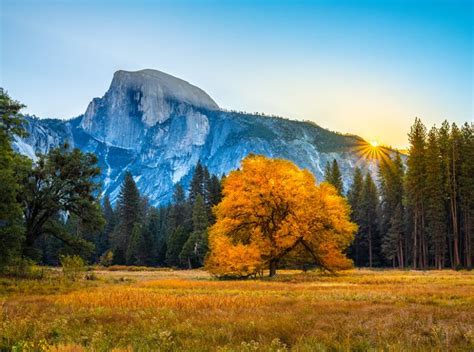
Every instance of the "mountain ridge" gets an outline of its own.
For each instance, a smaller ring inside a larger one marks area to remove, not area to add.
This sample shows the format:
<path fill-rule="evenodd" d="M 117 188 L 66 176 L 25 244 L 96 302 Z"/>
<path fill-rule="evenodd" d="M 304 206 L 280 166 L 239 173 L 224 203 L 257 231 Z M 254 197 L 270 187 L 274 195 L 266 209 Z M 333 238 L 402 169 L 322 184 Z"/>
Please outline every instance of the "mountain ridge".
<path fill-rule="evenodd" d="M 14 144 L 17 150 L 34 158 L 34 152 L 44 152 L 65 142 L 84 151 L 96 154 L 103 172 L 101 178 L 104 193 L 116 200 L 125 171 L 131 171 L 141 192 L 148 197 L 153 205 L 165 204 L 170 201 L 174 185 L 179 182 L 186 186 L 194 167 L 199 160 L 214 174 L 221 175 L 238 168 L 242 159 L 250 153 L 288 159 L 311 171 L 319 181 L 323 178 L 325 162 L 336 159 L 340 165 L 345 186 L 349 184 L 353 167 L 357 164 L 369 171 L 376 172 L 372 162 L 360 159 L 356 149 L 365 142 L 361 137 L 329 131 L 312 122 L 293 120 L 279 117 L 222 110 L 203 90 L 175 77 L 154 70 L 131 71 L 117 71 L 108 90 L 102 98 L 93 98 L 84 114 L 70 120 L 38 119 L 28 117 L 30 135 L 25 138 L 17 137 Z M 171 80 L 167 86 L 160 83 L 163 77 Z M 201 92 L 192 99 L 187 88 L 194 92 Z M 182 85 L 179 92 L 172 91 L 177 83 Z M 198 102 L 196 96 L 203 100 Z"/>

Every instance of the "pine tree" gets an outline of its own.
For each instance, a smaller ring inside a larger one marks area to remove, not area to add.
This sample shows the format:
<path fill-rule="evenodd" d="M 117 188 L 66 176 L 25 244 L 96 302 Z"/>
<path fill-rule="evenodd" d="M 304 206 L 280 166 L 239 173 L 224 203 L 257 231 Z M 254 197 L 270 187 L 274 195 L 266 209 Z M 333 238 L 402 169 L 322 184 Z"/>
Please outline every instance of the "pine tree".
<path fill-rule="evenodd" d="M 352 183 L 348 193 L 348 201 L 351 207 L 351 221 L 357 224 L 361 224 L 361 215 L 360 207 L 362 203 L 362 194 L 364 182 L 362 172 L 359 167 L 356 167 L 354 171 Z M 350 248 L 349 252 L 351 257 L 354 261 L 356 265 L 361 265 L 361 234 L 360 229 L 356 232 L 354 240 Z"/>
<path fill-rule="evenodd" d="M 399 267 L 403 268 L 404 263 L 403 256 L 404 255 L 402 242 L 403 240 L 403 235 L 404 221 L 402 209 L 402 205 L 398 204 L 394 210 L 392 214 L 390 219 L 388 231 L 383 238 L 381 247 L 383 255 L 388 259 L 392 261 L 394 268 L 397 261 Z"/>
<path fill-rule="evenodd" d="M 456 124 L 452 123 L 451 130 L 449 148 L 449 158 L 450 178 L 448 179 L 449 205 L 451 218 L 453 241 L 452 247 L 453 249 L 453 264 L 455 268 L 460 267 L 461 263 L 460 251 L 459 226 L 459 216 L 458 197 L 459 187 L 460 161 L 460 150 L 461 138 L 459 129 Z"/>
<path fill-rule="evenodd" d="M 207 252 L 207 236 L 208 218 L 206 206 L 202 196 L 198 194 L 193 209 L 193 231 L 184 245 L 179 256 L 182 263 L 187 263 L 189 269 L 195 266 L 202 266 L 203 264 L 204 258 Z"/>
<path fill-rule="evenodd" d="M 361 207 L 361 219 L 360 228 L 362 235 L 361 237 L 364 239 L 367 245 L 368 255 L 368 263 L 369 267 L 373 267 L 375 260 L 378 256 L 378 221 L 378 209 L 379 209 L 377 188 L 370 174 L 368 172 L 365 177 L 362 194 Z"/>
<path fill-rule="evenodd" d="M 332 165 L 331 173 L 332 177 L 332 183 L 340 195 L 342 195 L 344 190 L 343 184 L 342 175 L 340 171 L 339 166 L 336 160 L 337 159 L 334 159 Z"/>
<path fill-rule="evenodd" d="M 140 223 L 134 223 L 132 229 L 132 230 L 126 251 L 126 265 L 145 265 L 143 258 L 144 240 L 142 234 L 142 229 Z"/>
<path fill-rule="evenodd" d="M 324 176 L 324 180 L 328 183 L 334 186 L 339 194 L 342 195 L 343 193 L 343 182 L 341 173 L 337 162 L 334 158 L 332 163 L 329 162 L 329 160 L 326 164 Z"/>
<path fill-rule="evenodd" d="M 397 263 L 400 268 L 403 268 L 405 264 L 405 252 L 406 248 L 404 238 L 404 208 L 403 203 L 404 189 L 403 185 L 404 171 L 403 163 L 400 154 L 396 153 L 394 159 L 388 157 L 380 159 L 379 168 L 380 190 L 381 199 L 380 210 L 380 231 L 382 235 L 382 251 L 385 258 L 393 262 L 393 266 Z"/>
<path fill-rule="evenodd" d="M 474 229 L 473 225 L 474 217 L 474 125 L 466 123 L 461 127 L 461 146 L 460 150 L 461 160 L 461 164 L 459 180 L 459 194 L 461 214 L 461 226 L 463 238 L 463 248 L 464 264 L 466 268 L 472 268 L 474 237 Z"/>
<path fill-rule="evenodd" d="M 434 127 L 429 131 L 427 140 L 426 151 L 426 219 L 427 229 L 433 246 L 434 254 L 434 265 L 438 270 L 444 267 L 446 236 L 446 232 L 445 221 L 447 217 L 444 206 L 443 192 L 442 163 L 438 137 L 438 130 Z"/>
<path fill-rule="evenodd" d="M 189 200 L 191 204 L 195 204 L 194 203 L 196 199 L 199 194 L 203 196 L 204 194 L 204 169 L 199 160 L 195 168 L 193 176 L 191 181 L 189 193 Z"/>
<path fill-rule="evenodd" d="M 126 261 L 126 254 L 132 234 L 134 226 L 142 223 L 143 216 L 141 207 L 142 203 L 138 189 L 131 174 L 127 171 L 119 195 L 117 204 L 118 218 L 118 224 L 113 235 L 113 241 L 114 261 L 118 264 L 124 264 Z"/>
<path fill-rule="evenodd" d="M 425 214 L 426 186 L 425 182 L 426 176 L 425 158 L 426 130 L 420 119 L 416 118 L 408 135 L 410 144 L 409 153 L 407 160 L 406 189 L 407 200 L 409 207 L 411 220 L 412 236 L 412 264 L 414 269 L 419 268 L 426 268 L 427 264 L 428 245 L 425 236 Z"/>
<path fill-rule="evenodd" d="M 184 245 L 188 239 L 188 234 L 185 230 L 182 225 L 179 225 L 170 235 L 167 240 L 166 260 L 165 261 L 168 266 L 174 267 L 178 267 L 182 265 L 182 263 L 179 257 Z"/>

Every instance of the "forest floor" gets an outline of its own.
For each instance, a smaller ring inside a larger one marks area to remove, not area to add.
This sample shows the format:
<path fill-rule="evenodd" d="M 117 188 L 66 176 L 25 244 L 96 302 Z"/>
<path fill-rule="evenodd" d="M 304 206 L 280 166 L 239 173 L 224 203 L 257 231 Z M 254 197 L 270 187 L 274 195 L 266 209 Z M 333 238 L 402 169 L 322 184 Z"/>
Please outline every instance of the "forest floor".
<path fill-rule="evenodd" d="M 59 270 L 47 269 L 48 273 L 42 279 L 26 280 L 0 278 L 0 350 L 37 351 L 287 351 L 474 351 L 474 272 L 438 271 L 352 270 L 328 276 L 318 272 L 280 271 L 276 278 L 239 281 L 217 281 L 201 270 L 183 271 L 160 270 L 146 271 L 111 271 L 99 270 L 86 273 L 88 277 L 72 282 L 64 279 Z"/>

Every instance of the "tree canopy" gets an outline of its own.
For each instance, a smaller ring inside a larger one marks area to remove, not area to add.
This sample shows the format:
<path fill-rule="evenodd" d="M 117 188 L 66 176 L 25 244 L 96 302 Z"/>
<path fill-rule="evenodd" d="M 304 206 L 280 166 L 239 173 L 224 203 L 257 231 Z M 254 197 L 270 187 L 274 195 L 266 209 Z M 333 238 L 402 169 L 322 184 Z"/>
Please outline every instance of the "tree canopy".
<path fill-rule="evenodd" d="M 214 209 L 216 223 L 209 229 L 209 239 L 210 251 L 206 264 L 207 269 L 216 276 L 241 277 L 254 275 L 266 268 L 270 270 L 270 276 L 275 275 L 278 263 L 281 259 L 303 253 L 312 258 L 313 262 L 322 268 L 329 270 L 350 266 L 351 262 L 342 254 L 352 240 L 356 227 L 349 219 L 349 207 L 346 201 L 338 195 L 334 187 L 324 183 L 318 187 L 313 176 L 309 171 L 300 169 L 289 161 L 278 159 L 269 159 L 263 156 L 249 156 L 243 160 L 241 169 L 230 173 L 223 183 L 223 199 Z"/>

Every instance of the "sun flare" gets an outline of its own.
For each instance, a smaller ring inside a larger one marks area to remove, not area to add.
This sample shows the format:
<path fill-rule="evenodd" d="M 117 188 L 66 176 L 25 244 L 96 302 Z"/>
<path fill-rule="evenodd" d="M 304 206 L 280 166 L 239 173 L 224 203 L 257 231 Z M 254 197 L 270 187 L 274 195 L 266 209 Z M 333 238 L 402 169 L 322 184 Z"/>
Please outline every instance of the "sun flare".
<path fill-rule="evenodd" d="M 370 140 L 370 144 L 372 147 L 376 147 L 375 148 L 379 146 L 379 144 L 376 140 L 372 140 L 371 142 Z"/>

